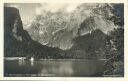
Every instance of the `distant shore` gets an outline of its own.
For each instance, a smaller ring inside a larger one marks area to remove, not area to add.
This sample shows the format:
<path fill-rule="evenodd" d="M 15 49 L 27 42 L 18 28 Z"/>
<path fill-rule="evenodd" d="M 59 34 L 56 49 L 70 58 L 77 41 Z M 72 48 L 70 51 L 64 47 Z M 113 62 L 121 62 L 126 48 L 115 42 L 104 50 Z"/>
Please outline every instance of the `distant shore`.
<path fill-rule="evenodd" d="M 26 59 L 26 57 L 4 57 L 4 60 L 19 60 L 19 58 L 22 58 Z"/>
<path fill-rule="evenodd" d="M 19 58 L 27 59 L 25 58 L 27 57 L 4 57 L 4 60 L 21 60 Z M 87 59 L 35 59 L 38 60 L 89 60 Z M 108 60 L 106 59 L 96 59 L 99 60 Z M 94 59 L 89 59 L 92 60 Z"/>

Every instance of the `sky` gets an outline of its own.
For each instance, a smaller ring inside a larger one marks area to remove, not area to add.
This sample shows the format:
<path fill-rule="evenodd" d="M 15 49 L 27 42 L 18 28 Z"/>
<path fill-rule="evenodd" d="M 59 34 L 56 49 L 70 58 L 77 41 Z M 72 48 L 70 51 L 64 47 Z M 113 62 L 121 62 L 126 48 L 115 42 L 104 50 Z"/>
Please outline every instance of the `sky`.
<path fill-rule="evenodd" d="M 18 8 L 21 16 L 21 18 L 23 22 L 23 24 L 27 24 L 27 23 L 31 22 L 31 21 L 34 17 L 35 15 L 39 15 L 43 12 L 40 11 L 45 10 L 52 12 L 53 13 L 59 11 L 61 9 L 62 9 L 66 12 L 69 13 L 73 11 L 73 9 L 74 11 L 76 7 L 80 5 L 80 3 L 6 3 L 5 6 L 15 7 Z"/>
<path fill-rule="evenodd" d="M 43 13 L 42 11 L 44 10 L 49 11 L 53 13 L 57 12 L 58 11 L 62 10 L 67 13 L 71 13 L 72 11 L 76 9 L 76 6 L 77 8 L 80 4 L 81 6 L 81 3 L 5 3 L 5 6 L 9 6 L 18 8 L 20 13 L 20 14 L 23 24 L 24 25 L 31 23 L 32 20 L 33 22 L 33 18 L 37 15 L 39 15 Z M 120 10 L 123 10 L 123 8 L 122 4 L 120 5 L 115 6 L 116 11 L 120 14 L 120 11 L 121 13 L 121 17 L 122 15 L 121 20 L 124 20 L 123 15 L 123 11 Z M 26 26 L 24 26 L 24 30 L 25 29 L 28 27 Z M 92 5 L 94 5 L 93 3 Z"/>
<path fill-rule="evenodd" d="M 35 14 L 36 16 L 36 8 L 40 6 L 38 3 L 7 3 L 9 4 L 5 4 L 5 6 L 15 7 L 19 9 L 20 15 L 24 25 L 25 24 L 26 24 L 30 22 L 34 16 Z"/>

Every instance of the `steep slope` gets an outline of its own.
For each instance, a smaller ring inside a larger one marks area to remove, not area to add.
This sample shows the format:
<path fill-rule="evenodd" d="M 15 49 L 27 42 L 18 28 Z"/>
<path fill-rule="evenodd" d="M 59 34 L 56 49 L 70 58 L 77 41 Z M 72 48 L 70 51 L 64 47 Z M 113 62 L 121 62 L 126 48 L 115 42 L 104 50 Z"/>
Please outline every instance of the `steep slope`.
<path fill-rule="evenodd" d="M 91 58 L 92 59 L 93 58 L 98 59 L 99 58 L 100 59 L 105 58 L 105 54 L 106 42 L 106 37 L 108 37 L 108 35 L 104 34 L 101 30 L 97 29 L 95 30 L 90 33 L 88 33 L 84 35 L 77 37 L 73 40 L 74 42 L 74 43 L 71 49 L 69 50 L 73 52 L 74 55 L 75 53 L 77 57 L 77 55 L 80 56 L 82 58 Z"/>
<path fill-rule="evenodd" d="M 34 56 L 39 58 L 40 57 L 47 58 L 54 55 L 54 54 L 58 54 L 61 50 L 57 48 L 51 48 L 47 46 L 44 46 L 37 42 L 32 40 L 30 36 L 23 28 L 22 21 L 20 17 L 20 13 L 19 13 L 18 9 L 17 9 L 13 7 L 4 7 L 4 56 L 7 57 L 23 56 Z"/>
<path fill-rule="evenodd" d="M 52 47 L 57 47 L 61 49 L 66 50 L 71 48 L 73 44 L 73 42 L 72 40 L 78 36 L 80 36 L 92 31 L 96 29 L 100 29 L 103 33 L 107 34 L 107 33 L 115 28 L 117 28 L 117 24 L 116 26 L 115 23 L 118 22 L 119 18 L 116 14 L 117 14 L 114 9 L 114 4 L 88 4 L 84 3 L 79 5 L 71 12 L 65 12 L 63 9 L 56 12 L 51 12 L 43 9 L 41 10 L 42 12 L 41 14 L 36 16 L 30 24 L 28 25 L 27 30 L 32 37 L 32 39 L 33 39 L 39 42 L 44 45 L 46 45 Z"/>

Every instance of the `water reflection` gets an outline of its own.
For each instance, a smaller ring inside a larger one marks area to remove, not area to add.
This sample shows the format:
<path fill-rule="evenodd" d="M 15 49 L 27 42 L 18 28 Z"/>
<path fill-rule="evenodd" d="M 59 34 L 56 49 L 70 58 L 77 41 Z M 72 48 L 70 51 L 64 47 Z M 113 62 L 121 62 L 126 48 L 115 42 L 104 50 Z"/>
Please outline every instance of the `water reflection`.
<path fill-rule="evenodd" d="M 31 66 L 34 66 L 34 61 L 29 60 L 25 61 L 27 60 L 18 60 L 18 64 L 19 66 L 23 66 L 27 64 Z"/>
<path fill-rule="evenodd" d="M 23 60 L 18 60 L 19 67 L 20 66 L 21 66 L 25 65 L 25 61 Z"/>
<path fill-rule="evenodd" d="M 70 76 L 73 75 L 74 72 L 73 70 L 73 63 L 72 62 L 66 62 L 66 63 L 64 63 L 62 62 L 59 64 L 60 66 L 59 66 L 59 70 L 58 70 L 61 76 L 61 74 L 65 75 L 65 76 L 67 75 L 67 76 Z M 65 66 L 66 65 L 66 66 Z M 68 75 L 67 74 L 68 74 Z"/>
<path fill-rule="evenodd" d="M 49 63 L 40 63 L 40 64 L 45 66 L 42 68 L 40 73 L 38 74 L 43 74 L 46 75 L 44 74 L 48 75 L 51 74 L 49 75 L 56 76 L 72 76 L 74 72 L 73 71 L 72 62 L 57 62 L 56 65 L 54 61 L 53 64 L 52 63 L 49 67 Z M 54 73 L 54 74 L 53 75 L 53 73 Z"/>
<path fill-rule="evenodd" d="M 58 60 L 60 61 L 55 60 L 49 61 L 50 60 L 37 61 L 23 60 L 25 61 L 21 60 L 14 60 L 12 61 L 8 60 L 10 61 L 5 61 L 4 70 L 5 74 L 15 74 L 17 76 L 18 76 L 17 74 L 22 74 L 22 76 L 48 76 L 63 77 L 76 76 L 74 77 L 79 76 L 79 77 L 82 76 L 101 76 L 102 73 L 104 69 L 103 65 L 103 61 L 87 60 L 79 60 L 75 61 L 67 60 Z"/>
<path fill-rule="evenodd" d="M 30 61 L 32 67 L 33 65 L 34 67 L 34 61 Z"/>

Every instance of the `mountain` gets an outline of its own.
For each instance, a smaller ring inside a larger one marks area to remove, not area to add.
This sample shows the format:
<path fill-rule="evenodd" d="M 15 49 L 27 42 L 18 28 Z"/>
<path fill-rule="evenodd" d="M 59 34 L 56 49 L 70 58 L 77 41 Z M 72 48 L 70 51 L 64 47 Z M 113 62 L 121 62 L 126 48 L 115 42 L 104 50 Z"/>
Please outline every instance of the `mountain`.
<path fill-rule="evenodd" d="M 118 16 L 116 11 L 115 10 L 115 4 L 90 4 L 92 3 L 88 4 L 84 3 L 79 5 L 71 12 L 65 12 L 64 10 L 60 10 L 56 12 L 52 12 L 45 10 L 42 7 L 42 14 L 36 15 L 32 22 L 28 24 L 26 28 L 28 28 L 27 30 L 30 35 L 31 36 L 33 40 L 37 41 L 43 45 L 46 45 L 50 47 L 55 47 L 59 48 L 63 50 L 66 50 L 71 49 L 72 45 L 73 47 L 73 42 L 72 40 L 77 37 L 84 35 L 94 30 L 99 29 L 105 34 L 108 34 L 108 32 L 113 30 L 113 29 L 118 27 L 116 24 L 120 22 L 119 20 L 120 20 Z"/>
<path fill-rule="evenodd" d="M 44 14 L 37 15 L 33 21 L 27 25 L 23 25 L 25 26 L 29 26 L 27 27 L 27 31 L 23 29 L 22 19 L 21 21 L 19 10 L 13 7 L 4 7 L 4 49 L 5 57 L 12 56 L 24 56 L 28 57 L 33 56 L 39 58 L 45 58 L 43 59 L 50 58 L 56 59 L 61 58 L 70 58 L 68 59 L 75 58 L 104 58 L 105 54 L 106 37 L 110 36 L 109 35 L 108 32 L 111 31 L 119 26 L 120 22 L 122 23 L 124 21 L 119 21 L 120 19 L 116 13 L 115 15 L 114 7 L 110 4 L 98 4 L 92 5 L 88 4 L 81 4 L 72 12 L 68 13 L 60 11 L 56 12 L 50 12 L 44 11 L 43 10 Z"/>
<path fill-rule="evenodd" d="M 19 10 L 13 7 L 4 7 L 4 56 L 7 57 L 25 56 L 28 57 L 32 56 L 40 58 L 42 57 L 43 58 L 47 58 L 51 56 L 53 56 L 59 53 L 61 50 L 57 48 L 53 48 L 43 45 L 42 45 L 39 43 L 31 39 L 31 37 L 26 30 L 23 29 L 22 19 L 21 21 Z"/>
<path fill-rule="evenodd" d="M 72 47 L 69 51 L 70 51 L 76 56 L 79 58 L 87 58 L 85 59 L 92 58 L 90 59 L 94 58 L 97 59 L 97 58 L 101 59 L 105 58 L 105 54 L 106 44 L 106 37 L 107 39 L 108 35 L 104 34 L 101 30 L 97 29 L 95 30 L 90 33 L 88 33 L 82 36 L 77 37 L 73 40 L 73 44 L 74 43 Z"/>
<path fill-rule="evenodd" d="M 115 5 L 109 4 L 96 4 L 98 3 L 90 5 L 89 3 L 88 5 L 84 4 L 79 5 L 72 13 L 58 12 L 53 13 L 51 12 L 45 12 L 45 14 L 36 16 L 36 18 L 29 24 L 24 26 L 28 26 L 28 27 L 27 31 L 23 29 L 23 26 L 22 21 L 20 17 L 20 14 L 18 9 L 13 7 L 4 7 L 4 56 L 7 57 L 21 57 L 23 56 L 29 58 L 33 56 L 38 59 L 91 59 L 107 59 L 104 64 L 105 66 L 105 71 L 102 73 L 105 75 L 110 76 L 114 75 L 123 77 L 124 75 L 124 22 L 124 15 L 119 11 L 123 11 L 123 7 L 120 6 L 120 4 Z"/>
<path fill-rule="evenodd" d="M 76 37 L 72 40 L 73 42 L 73 46 L 68 50 L 66 50 L 64 51 L 58 48 L 53 47 L 49 47 L 45 45 L 43 45 L 39 43 L 38 42 L 33 40 L 26 30 L 23 29 L 22 19 L 21 21 L 19 10 L 15 8 L 11 7 L 4 7 L 4 54 L 5 52 L 4 56 L 7 57 L 11 57 L 22 56 L 29 57 L 33 56 L 37 58 L 56 58 L 56 59 L 59 58 L 79 58 L 77 59 L 84 58 L 90 58 L 94 56 L 95 56 L 95 51 L 99 51 L 97 50 L 104 47 L 104 42 L 106 35 L 100 30 L 95 30 L 90 33 Z M 62 33 L 66 31 L 59 30 L 59 32 L 56 33 L 58 33 L 60 32 L 60 36 L 62 36 L 63 34 L 64 38 L 62 39 L 57 39 L 60 40 L 61 40 L 66 43 L 65 39 L 64 41 L 63 39 L 69 38 L 71 36 L 69 31 L 64 34 Z M 90 53 L 94 53 L 93 55 Z M 59 44 L 60 41 L 58 41 Z"/>

